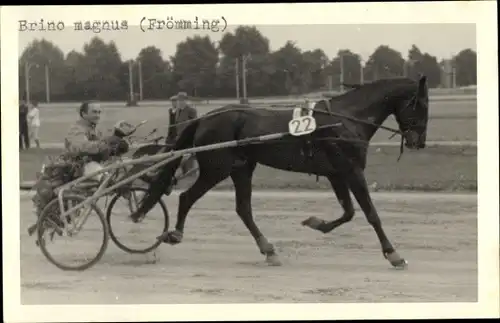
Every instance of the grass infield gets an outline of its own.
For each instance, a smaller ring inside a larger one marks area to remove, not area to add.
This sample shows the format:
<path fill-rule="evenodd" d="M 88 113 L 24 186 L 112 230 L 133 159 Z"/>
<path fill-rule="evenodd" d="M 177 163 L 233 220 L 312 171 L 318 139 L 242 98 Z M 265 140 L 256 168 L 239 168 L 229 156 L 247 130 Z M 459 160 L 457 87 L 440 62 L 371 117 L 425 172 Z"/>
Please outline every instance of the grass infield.
<path fill-rule="evenodd" d="M 430 147 L 420 151 L 406 151 L 400 162 L 397 162 L 399 147 L 370 147 L 366 174 L 368 183 L 373 190 L 410 190 L 433 191 L 477 191 L 477 147 L 444 146 Z M 459 101 L 431 102 L 427 141 L 477 141 L 477 103 L 473 101 L 457 100 Z M 147 118 L 148 123 L 137 131 L 137 136 L 144 136 L 154 128 L 158 128 L 158 134 L 166 134 L 166 112 L 170 104 L 166 101 L 164 106 L 143 106 L 132 108 L 105 108 L 104 117 L 100 125 L 101 130 L 110 129 L 117 120 L 123 119 L 135 124 Z M 329 183 L 321 177 L 316 183 L 316 177 L 273 169 L 259 164 L 255 173 L 253 183 L 256 189 L 330 189 Z M 63 109 L 48 106 L 41 108 L 42 125 L 40 129 L 41 143 L 60 143 L 69 126 L 77 117 L 75 108 L 62 104 Z M 20 152 L 21 181 L 31 181 L 35 179 L 35 174 L 40 168 L 42 162 L 47 155 L 58 155 L 62 150 L 54 149 L 33 150 Z M 198 113 L 202 115 L 221 105 L 219 104 L 197 104 Z M 379 129 L 371 142 L 387 141 L 390 134 Z M 216 189 L 232 189 L 232 182 L 228 179 L 218 185 Z M 396 123 L 391 116 L 383 125 L 396 128 Z M 193 182 L 192 178 L 181 182 L 179 186 L 183 188 Z"/>
<path fill-rule="evenodd" d="M 372 190 L 407 190 L 430 191 L 462 191 L 477 192 L 477 147 L 459 147 L 437 146 L 418 151 L 406 151 L 398 163 L 399 147 L 370 147 L 366 172 L 367 180 Z M 316 176 L 282 171 L 259 165 L 254 175 L 253 183 L 254 189 L 300 189 L 321 190 L 330 189 L 329 183 L 323 177 L 316 181 Z M 40 169 L 42 163 L 47 156 L 60 154 L 61 149 L 33 149 L 20 152 L 20 181 L 34 181 L 36 172 Z M 232 189 L 233 185 L 230 179 L 226 179 L 214 189 Z M 186 188 L 193 182 L 194 178 L 189 178 L 184 180 L 179 184 L 179 188 Z"/>

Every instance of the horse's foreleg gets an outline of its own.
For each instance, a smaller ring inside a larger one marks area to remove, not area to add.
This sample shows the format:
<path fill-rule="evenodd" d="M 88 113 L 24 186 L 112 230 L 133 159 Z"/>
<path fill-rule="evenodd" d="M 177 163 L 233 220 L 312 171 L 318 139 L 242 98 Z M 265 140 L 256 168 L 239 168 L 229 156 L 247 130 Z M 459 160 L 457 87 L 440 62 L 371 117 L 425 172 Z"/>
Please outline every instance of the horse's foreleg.
<path fill-rule="evenodd" d="M 252 235 L 261 253 L 262 254 L 266 255 L 266 260 L 269 265 L 279 266 L 281 263 L 278 256 L 275 251 L 274 246 L 270 243 L 257 226 L 253 218 L 251 202 L 252 186 L 252 176 L 255 168 L 255 164 L 248 164 L 243 167 L 237 169 L 230 174 L 235 187 L 236 203 L 236 212 Z"/>
<path fill-rule="evenodd" d="M 361 208 L 365 214 L 367 220 L 374 229 L 380 242 L 384 256 L 395 267 L 405 267 L 407 263 L 396 251 L 383 230 L 380 218 L 375 208 L 371 199 L 365 177 L 362 169 L 358 168 L 353 168 L 348 180 L 350 189 L 355 197 Z"/>
<path fill-rule="evenodd" d="M 343 215 L 339 218 L 328 222 L 313 216 L 303 221 L 302 224 L 316 230 L 326 233 L 330 232 L 336 228 L 347 222 L 351 221 L 354 216 L 355 212 L 351 197 L 349 193 L 349 189 L 348 185 L 346 181 L 342 176 L 338 175 L 331 175 L 327 177 L 336 195 L 336 196 L 344 211 Z"/>

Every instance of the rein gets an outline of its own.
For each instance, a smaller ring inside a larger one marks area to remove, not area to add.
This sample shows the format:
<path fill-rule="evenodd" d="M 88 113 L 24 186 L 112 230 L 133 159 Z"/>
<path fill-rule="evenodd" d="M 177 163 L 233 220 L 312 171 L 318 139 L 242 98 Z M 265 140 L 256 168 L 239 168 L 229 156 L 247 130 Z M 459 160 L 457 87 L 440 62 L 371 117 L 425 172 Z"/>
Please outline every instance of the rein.
<path fill-rule="evenodd" d="M 373 122 L 359 119 L 354 117 L 349 116 L 339 113 L 330 111 L 320 110 L 308 107 L 302 107 L 305 109 L 320 113 L 345 119 L 359 123 L 367 124 L 393 133 L 389 138 L 390 139 L 397 135 L 401 135 L 404 134 L 400 130 L 385 126 L 377 124 Z M 217 115 L 228 112 L 243 111 L 248 111 L 248 108 L 232 108 L 234 109 L 225 110 L 206 114 L 193 119 L 188 120 L 177 123 L 174 125 L 169 125 L 166 127 L 167 129 L 183 124 L 188 124 L 202 119 L 208 117 Z M 404 138 L 405 137 L 401 136 L 401 140 L 400 153 L 398 158 L 398 162 L 403 154 L 404 146 Z M 276 108 L 290 110 L 298 105 L 279 106 L 275 106 L 271 105 L 271 107 Z M 155 128 L 144 138 L 148 137 L 157 131 L 157 128 Z M 352 141 L 354 140 L 338 139 L 338 141 Z M 359 140 L 359 142 L 367 142 L 363 140 Z M 324 100 L 329 104 L 328 100 Z"/>
<path fill-rule="evenodd" d="M 328 105 L 328 111 L 320 110 L 316 110 L 313 108 L 307 107 L 303 107 L 304 109 L 311 110 L 315 112 L 321 113 L 342 118 L 356 122 L 374 126 L 376 127 L 394 133 L 388 138 L 391 139 L 397 135 L 401 135 L 400 152 L 397 161 L 399 162 L 401 158 L 404 151 L 404 137 L 402 131 L 385 126 L 376 124 L 376 123 L 364 120 L 334 112 L 331 111 L 330 107 L 330 103 L 328 100 L 324 100 Z M 297 105 L 283 106 L 285 108 L 297 107 Z M 344 140 L 342 141 L 354 141 L 352 140 Z M 366 142 L 362 140 L 358 140 L 361 142 Z M 279 106 L 274 106 L 277 107 Z"/>

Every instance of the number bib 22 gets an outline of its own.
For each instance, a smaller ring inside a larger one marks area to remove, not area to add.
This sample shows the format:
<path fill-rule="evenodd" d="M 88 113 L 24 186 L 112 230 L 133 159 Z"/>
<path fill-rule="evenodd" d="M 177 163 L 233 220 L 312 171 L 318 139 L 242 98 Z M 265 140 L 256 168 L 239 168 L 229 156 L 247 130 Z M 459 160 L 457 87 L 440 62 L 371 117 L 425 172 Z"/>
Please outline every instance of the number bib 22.
<path fill-rule="evenodd" d="M 294 136 L 300 136 L 304 135 L 309 134 L 316 130 L 316 120 L 312 115 L 314 110 L 310 109 L 307 109 L 307 114 L 302 116 L 302 111 L 303 111 L 302 107 L 298 107 L 293 110 L 293 116 L 292 120 L 288 124 L 289 129 L 289 133 Z"/>

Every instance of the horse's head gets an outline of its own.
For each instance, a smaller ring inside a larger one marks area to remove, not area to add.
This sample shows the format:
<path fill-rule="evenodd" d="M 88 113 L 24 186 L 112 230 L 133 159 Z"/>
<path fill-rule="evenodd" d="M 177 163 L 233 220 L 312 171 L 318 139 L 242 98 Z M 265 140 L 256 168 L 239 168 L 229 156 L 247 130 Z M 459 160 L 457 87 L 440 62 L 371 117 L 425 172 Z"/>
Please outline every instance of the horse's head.
<path fill-rule="evenodd" d="M 394 102 L 392 113 L 393 113 L 405 140 L 405 147 L 412 149 L 420 149 L 425 147 L 428 121 L 428 109 L 429 105 L 428 92 L 425 76 L 421 76 L 419 80 L 416 88 L 413 86 L 409 91 L 409 97 L 405 96 Z"/>

